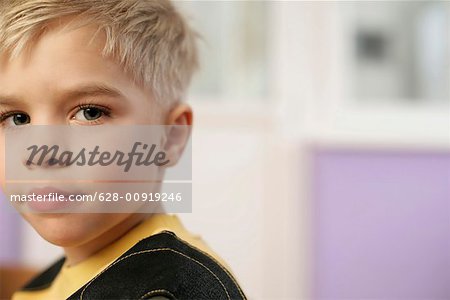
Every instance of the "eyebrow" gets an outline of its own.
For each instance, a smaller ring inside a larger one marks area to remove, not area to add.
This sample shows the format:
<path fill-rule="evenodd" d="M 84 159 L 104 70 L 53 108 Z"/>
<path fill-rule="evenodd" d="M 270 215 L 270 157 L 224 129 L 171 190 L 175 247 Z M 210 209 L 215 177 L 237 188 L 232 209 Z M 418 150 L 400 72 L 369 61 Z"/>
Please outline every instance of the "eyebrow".
<path fill-rule="evenodd" d="M 85 85 L 81 85 L 71 89 L 62 92 L 60 97 L 66 101 L 71 100 L 88 97 L 93 97 L 104 96 L 109 97 L 126 99 L 123 93 L 117 89 L 104 84 L 87 84 Z M 6 95 L 0 95 L 0 105 L 24 104 L 26 102 L 22 99 L 17 97 Z"/>
<path fill-rule="evenodd" d="M 11 105 L 19 103 L 23 103 L 24 101 L 18 98 L 17 98 L 10 96 L 4 95 L 0 95 L 0 105 Z"/>
<path fill-rule="evenodd" d="M 121 98 L 125 99 L 124 94 L 117 89 L 104 84 L 91 84 L 79 86 L 71 90 L 62 93 L 62 98 L 66 100 L 71 100 L 81 98 L 90 97 L 107 96 L 105 97 Z"/>

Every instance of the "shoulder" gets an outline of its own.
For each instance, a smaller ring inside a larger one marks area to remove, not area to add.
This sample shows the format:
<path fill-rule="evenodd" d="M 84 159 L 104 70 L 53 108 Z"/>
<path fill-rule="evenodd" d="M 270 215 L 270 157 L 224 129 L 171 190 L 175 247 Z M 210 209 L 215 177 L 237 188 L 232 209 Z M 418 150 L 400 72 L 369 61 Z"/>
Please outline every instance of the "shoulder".
<path fill-rule="evenodd" d="M 44 271 L 37 276 L 24 286 L 21 290 L 22 291 L 33 291 L 45 289 L 49 287 L 52 283 L 60 271 L 65 261 L 65 258 L 61 258 Z"/>
<path fill-rule="evenodd" d="M 232 275 L 226 268 L 213 257 L 176 236 L 173 232 L 163 231 L 139 242 L 111 264 L 107 268 L 72 295 L 69 299 L 149 299 L 155 297 L 165 297 L 171 299 L 245 299 L 245 295 Z"/>

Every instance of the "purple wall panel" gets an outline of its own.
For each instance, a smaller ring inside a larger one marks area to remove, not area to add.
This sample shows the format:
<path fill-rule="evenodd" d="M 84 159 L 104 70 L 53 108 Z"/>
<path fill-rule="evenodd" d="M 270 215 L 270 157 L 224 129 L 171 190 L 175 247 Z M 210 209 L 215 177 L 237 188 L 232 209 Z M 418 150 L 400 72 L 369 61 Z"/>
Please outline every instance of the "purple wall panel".
<path fill-rule="evenodd" d="M 450 154 L 422 154 L 331 151 L 321 150 L 314 153 L 314 189 L 313 193 L 314 219 L 314 293 L 316 299 L 450 299 Z"/>
<path fill-rule="evenodd" d="M 0 191 L 0 263 L 2 264 L 15 263 L 19 261 L 20 255 L 20 217 L 18 214 L 10 205 L 6 200 L 1 190 Z"/>

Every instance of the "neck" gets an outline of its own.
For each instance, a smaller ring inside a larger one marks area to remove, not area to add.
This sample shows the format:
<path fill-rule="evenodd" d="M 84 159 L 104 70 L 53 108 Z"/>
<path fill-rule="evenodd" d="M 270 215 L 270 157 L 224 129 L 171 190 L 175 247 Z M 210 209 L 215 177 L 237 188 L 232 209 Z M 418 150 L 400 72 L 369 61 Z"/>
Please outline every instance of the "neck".
<path fill-rule="evenodd" d="M 102 234 L 98 237 L 82 245 L 74 247 L 70 247 L 64 248 L 66 259 L 67 266 L 73 266 L 83 261 L 104 248 L 113 243 L 150 216 L 149 214 L 133 214 L 118 224 L 114 226 Z"/>

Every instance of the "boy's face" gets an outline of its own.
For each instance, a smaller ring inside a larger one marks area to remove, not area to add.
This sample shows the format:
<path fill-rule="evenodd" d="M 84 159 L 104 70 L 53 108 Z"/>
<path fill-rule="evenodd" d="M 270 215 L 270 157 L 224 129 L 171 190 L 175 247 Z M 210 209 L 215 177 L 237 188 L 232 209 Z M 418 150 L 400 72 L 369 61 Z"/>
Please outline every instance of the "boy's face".
<path fill-rule="evenodd" d="M 87 126 L 133 124 L 164 124 L 163 110 L 151 99 L 151 92 L 134 84 L 130 78 L 123 72 L 122 68 L 111 59 L 102 57 L 101 53 L 104 43 L 103 37 L 99 34 L 97 38 L 90 43 L 96 28 L 83 27 L 72 31 L 64 31 L 60 29 L 49 30 L 32 47 L 32 51 L 26 51 L 10 62 L 5 55 L 0 55 L 0 112 L 8 116 L 2 120 L 0 131 L 3 140 L 5 130 L 14 127 L 32 125 L 82 125 Z M 73 247 L 89 242 L 128 219 L 137 217 L 130 214 L 31 214 L 25 213 L 24 216 L 39 233 L 50 242 L 65 247 Z M 0 179 L 1 186 L 5 185 L 5 151 L 3 141 L 0 146 L 0 158 L 1 162 Z M 89 104 L 89 111 L 84 105 Z M 106 92 L 109 89 L 115 93 Z"/>

